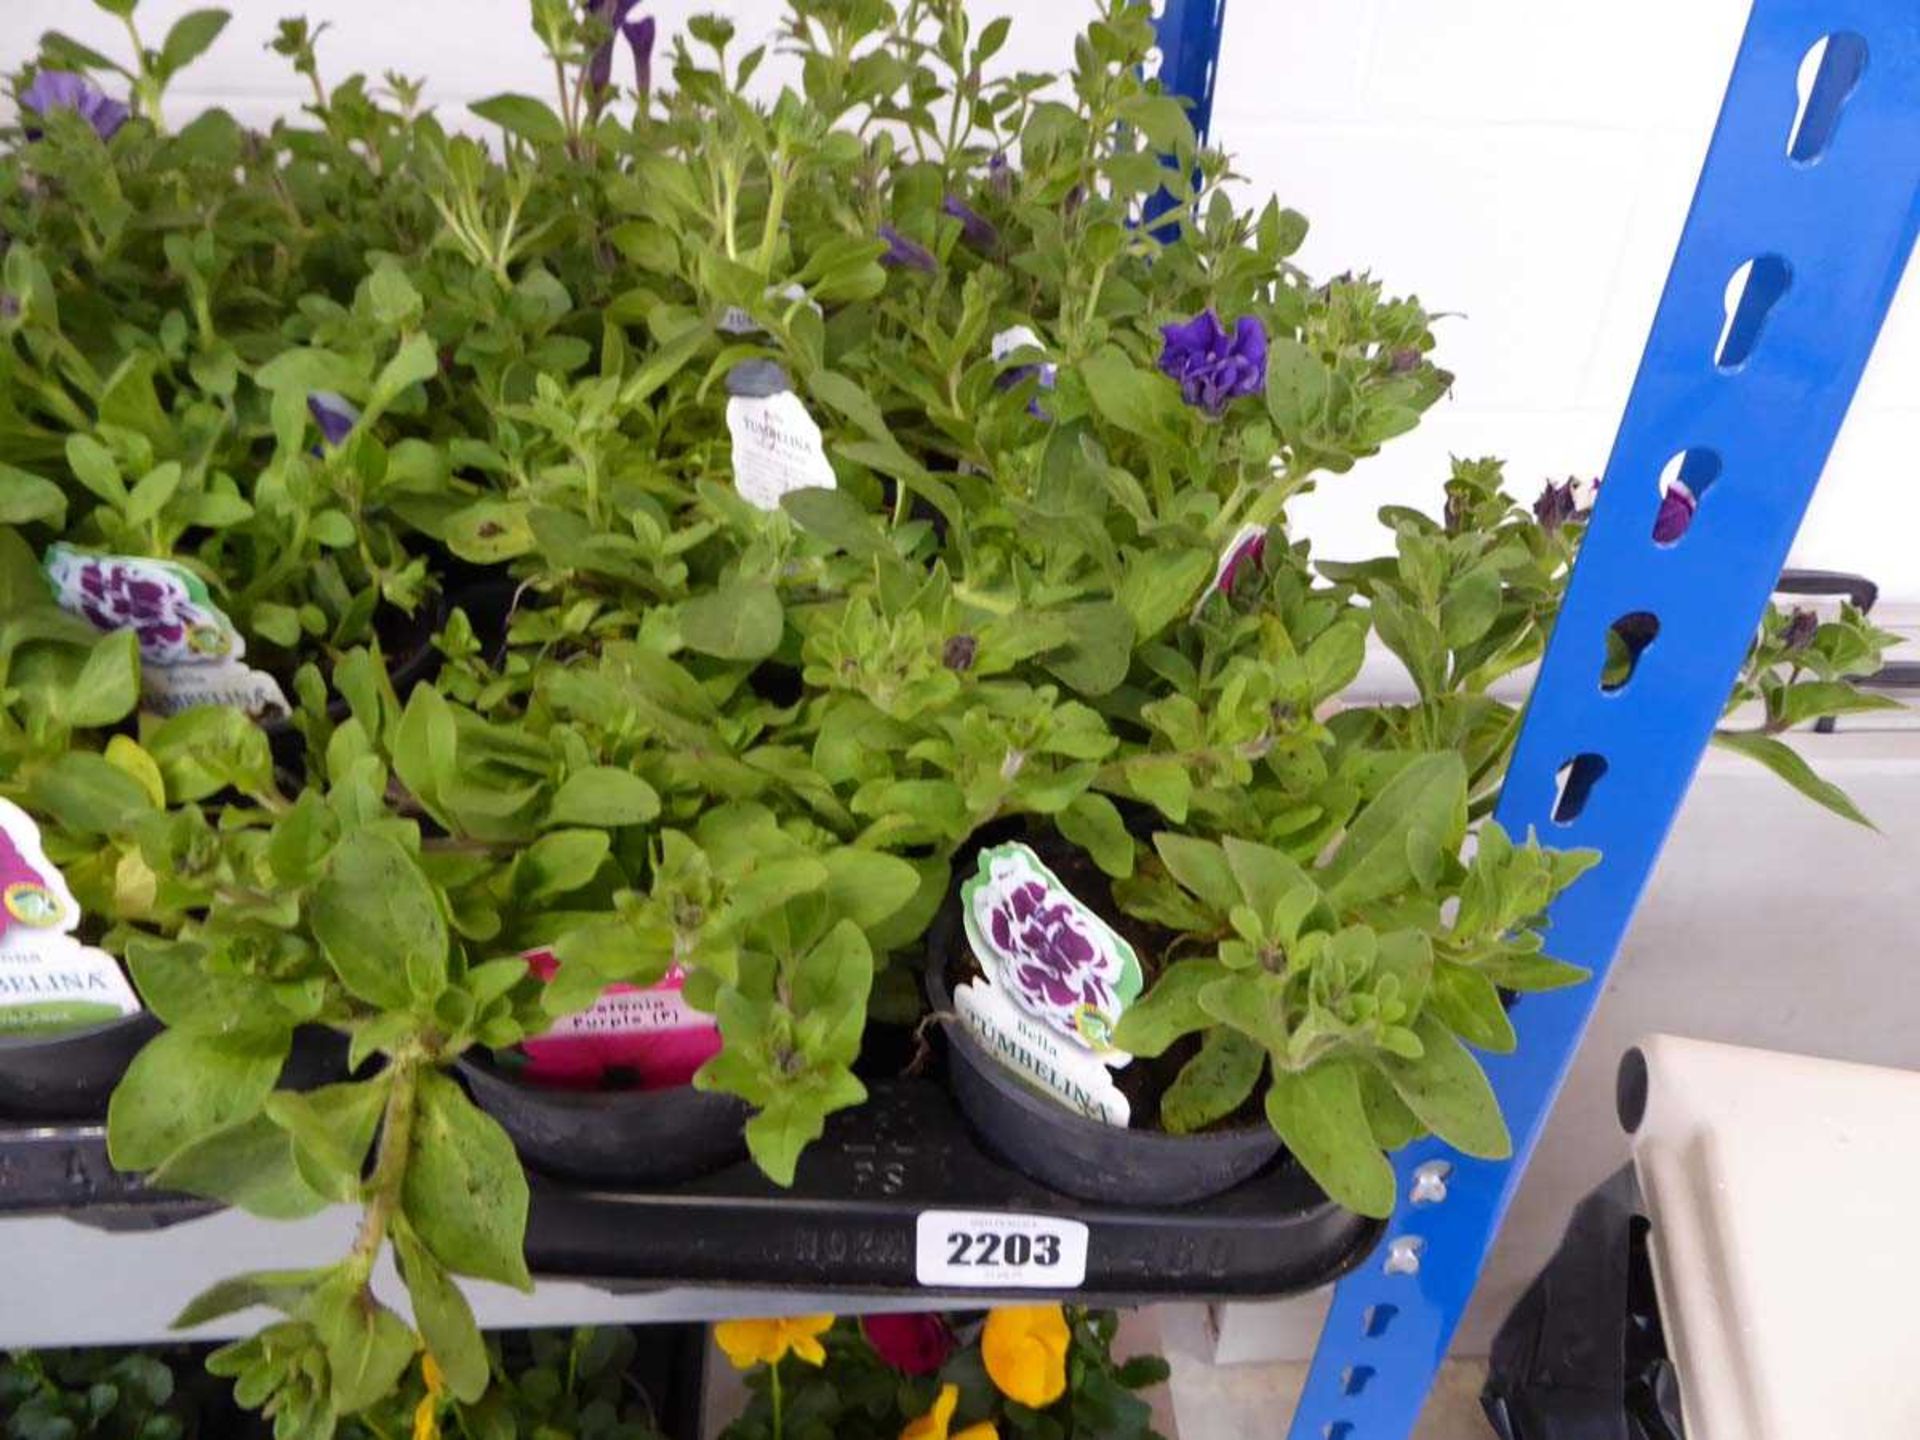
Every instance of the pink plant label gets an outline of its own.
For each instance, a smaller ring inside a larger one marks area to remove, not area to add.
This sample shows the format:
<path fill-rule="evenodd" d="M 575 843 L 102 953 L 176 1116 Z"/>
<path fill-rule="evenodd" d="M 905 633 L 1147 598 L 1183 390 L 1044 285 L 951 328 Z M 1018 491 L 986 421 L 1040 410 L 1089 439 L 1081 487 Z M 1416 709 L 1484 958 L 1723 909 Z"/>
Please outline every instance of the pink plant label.
<path fill-rule="evenodd" d="M 73 938 L 82 914 L 61 872 L 46 859 L 33 818 L 10 802 L 0 798 L 0 1035 L 25 1033 L 52 1034 L 94 1025 L 139 1012 L 142 1007 L 113 956 Z"/>
<path fill-rule="evenodd" d="M 677 965 L 655 986 L 642 987 L 621 983 L 608 986 L 589 1008 L 556 1021 L 546 1034 L 528 1039 L 521 1046 L 528 1059 L 523 1074 L 534 1082 L 560 1088 L 597 1089 L 618 1081 L 645 1090 L 687 1085 L 703 1063 L 721 1049 L 721 1035 L 714 1018 L 690 1007 L 683 997 L 684 973 Z M 551 980 L 559 963 L 547 950 L 527 954 L 528 966 L 544 980 Z"/>

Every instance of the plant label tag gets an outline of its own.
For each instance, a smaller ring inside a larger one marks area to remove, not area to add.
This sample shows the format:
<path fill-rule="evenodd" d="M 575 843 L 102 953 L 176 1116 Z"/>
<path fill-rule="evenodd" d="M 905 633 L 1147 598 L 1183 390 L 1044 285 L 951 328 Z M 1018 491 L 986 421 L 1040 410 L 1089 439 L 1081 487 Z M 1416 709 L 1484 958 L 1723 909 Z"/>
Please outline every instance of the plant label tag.
<path fill-rule="evenodd" d="M 34 820 L 11 802 L 0 798 L 0 1034 L 60 1033 L 139 1013 L 142 1007 L 119 965 L 108 953 L 75 940 L 71 932 L 80 924 L 80 910 L 61 872 L 47 861 Z"/>
<path fill-rule="evenodd" d="M 1114 1082 L 1112 1071 L 1106 1061 L 1080 1045 L 1073 1043 L 1014 1004 L 997 986 L 972 982 L 956 988 L 955 1004 L 962 1023 L 991 1057 L 1036 1088 L 1089 1119 L 1124 1129 L 1130 1124 L 1130 1103 Z"/>
<path fill-rule="evenodd" d="M 716 1020 L 688 1006 L 683 996 L 684 971 L 675 965 L 657 985 L 645 988 L 623 983 L 608 986 L 588 1009 L 560 1019 L 544 1034 L 521 1042 L 528 1061 L 523 1072 L 532 1081 L 564 1088 L 597 1088 L 615 1078 L 630 1076 L 645 1090 L 690 1084 L 694 1072 L 722 1047 Z M 543 979 L 551 979 L 559 964 L 549 951 L 533 951 L 526 956 L 530 968 Z"/>
<path fill-rule="evenodd" d="M 728 305 L 715 322 L 715 328 L 727 334 L 740 335 L 765 333 L 765 327 L 758 323 L 747 309 L 738 305 Z M 819 304 L 810 298 L 804 288 L 797 282 L 792 282 L 783 287 L 768 287 L 765 293 L 768 299 L 778 299 L 793 303 L 803 303 L 817 315 L 823 314 Z"/>
<path fill-rule="evenodd" d="M 1108 1065 L 1123 1066 L 1132 1058 L 1113 1048 L 1110 1038 L 1121 1014 L 1140 994 L 1144 976 L 1133 946 L 1084 903 L 1025 844 L 1007 843 L 980 852 L 976 872 L 961 888 L 964 929 L 972 954 L 990 983 L 1067 1041 L 1101 1057 Z"/>
<path fill-rule="evenodd" d="M 44 565 L 58 604 L 106 634 L 126 628 L 136 631 L 141 658 L 142 690 L 149 709 L 166 716 L 199 705 L 229 705 L 258 720 L 282 717 L 291 709 L 275 678 L 244 664 L 245 642 L 230 620 L 213 602 L 201 578 L 182 565 L 158 559 L 88 554 L 58 542 L 48 550 Z"/>
<path fill-rule="evenodd" d="M 727 418 L 732 444 L 732 462 L 736 489 L 747 501 L 764 511 L 778 510 L 782 495 L 805 488 L 837 489 L 836 477 L 824 451 L 822 432 L 796 394 L 788 391 L 765 397 L 734 396 L 728 400 Z"/>
<path fill-rule="evenodd" d="M 1086 1282 L 1090 1232 L 1086 1223 L 1058 1217 L 988 1212 L 924 1211 L 916 1217 L 916 1280 L 922 1287 L 941 1288 L 1069 1290 L 1081 1288 Z"/>

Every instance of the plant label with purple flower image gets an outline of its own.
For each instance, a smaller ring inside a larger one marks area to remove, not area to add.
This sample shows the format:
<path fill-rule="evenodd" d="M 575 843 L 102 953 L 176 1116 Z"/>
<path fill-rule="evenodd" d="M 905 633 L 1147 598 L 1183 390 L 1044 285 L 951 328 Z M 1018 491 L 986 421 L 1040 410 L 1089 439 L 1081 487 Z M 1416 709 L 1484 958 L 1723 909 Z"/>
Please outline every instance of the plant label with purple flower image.
<path fill-rule="evenodd" d="M 750 503 L 767 512 L 779 509 L 782 496 L 806 488 L 836 489 L 838 481 L 824 451 L 822 432 L 799 397 L 790 390 L 764 397 L 734 395 L 728 400 L 727 419 L 732 445 L 732 463 L 736 489 Z"/>
<path fill-rule="evenodd" d="M 227 616 L 214 604 L 203 581 L 191 571 L 169 560 L 89 554 L 58 542 L 47 551 L 45 566 L 57 604 L 106 633 L 130 628 L 137 634 L 141 659 L 141 681 L 145 707 L 164 716 L 202 705 L 224 705 L 240 709 L 256 720 L 286 715 L 291 707 L 275 678 L 244 664 L 245 642 Z"/>
<path fill-rule="evenodd" d="M 34 820 L 11 802 L 0 798 L 0 1035 L 30 1033 L 56 1034 L 139 1013 L 142 1007 L 118 964 L 105 951 L 79 943 L 72 934 L 82 917 L 63 875 L 46 859 Z"/>
<path fill-rule="evenodd" d="M 963 924 L 969 945 L 987 984 L 962 986 L 955 998 L 963 1020 L 997 1059 L 1091 1118 L 1122 1126 L 1129 1122 L 1129 1107 L 1108 1073 L 1132 1058 L 1112 1045 L 1112 1035 L 1122 1013 L 1142 991 L 1142 969 L 1132 946 L 1096 913 L 1080 901 L 1028 846 L 1011 842 L 981 852 L 975 874 L 961 886 Z"/>

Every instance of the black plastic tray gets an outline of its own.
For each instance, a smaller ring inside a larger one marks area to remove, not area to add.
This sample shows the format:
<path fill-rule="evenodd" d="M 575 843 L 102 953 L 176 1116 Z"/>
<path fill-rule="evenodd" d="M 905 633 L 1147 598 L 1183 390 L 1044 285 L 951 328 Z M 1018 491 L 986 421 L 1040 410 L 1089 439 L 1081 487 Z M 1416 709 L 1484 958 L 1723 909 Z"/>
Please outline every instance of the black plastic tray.
<path fill-rule="evenodd" d="M 534 1175 L 526 1253 L 536 1276 L 582 1280 L 616 1291 L 683 1285 L 743 1286 L 899 1296 L 923 1293 L 915 1274 L 915 1226 L 920 1212 L 937 1209 L 1060 1216 L 1084 1222 L 1090 1229 L 1086 1282 L 1068 1295 L 1113 1302 L 1152 1298 L 1275 1297 L 1321 1286 L 1358 1262 L 1378 1239 L 1380 1225 L 1337 1207 L 1285 1158 L 1243 1185 L 1212 1199 L 1168 1209 L 1101 1207 L 1052 1192 L 1003 1167 L 976 1144 L 939 1082 L 913 1079 L 874 1082 L 868 1104 L 833 1117 L 822 1140 L 806 1153 L 793 1189 L 783 1192 L 747 1163 L 674 1187 L 644 1193 L 598 1190 Z M 9 1127 L 0 1122 L 0 1214 L 54 1213 L 116 1229 L 158 1226 L 203 1214 L 213 1207 L 200 1200 L 157 1192 L 109 1167 L 101 1126 Z M 973 1293 L 944 1283 L 943 1296 Z"/>

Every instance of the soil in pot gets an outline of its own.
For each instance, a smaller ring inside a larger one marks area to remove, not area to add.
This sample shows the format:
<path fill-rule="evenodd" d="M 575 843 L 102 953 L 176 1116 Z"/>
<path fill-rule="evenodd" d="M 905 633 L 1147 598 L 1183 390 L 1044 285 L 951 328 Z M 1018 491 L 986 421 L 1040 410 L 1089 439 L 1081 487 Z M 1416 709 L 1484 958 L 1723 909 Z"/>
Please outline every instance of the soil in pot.
<path fill-rule="evenodd" d="M 448 603 L 436 594 L 410 614 L 384 604 L 375 614 L 374 627 L 395 693 L 404 701 L 414 686 L 432 678 L 440 668 L 442 656 L 432 641 L 446 623 Z M 297 777 L 304 775 L 306 738 L 290 716 L 263 720 L 260 727 L 266 732 L 276 768 Z M 294 696 L 293 676 L 309 657 L 282 653 L 264 662 L 290 700 Z M 347 702 L 336 694 L 328 700 L 327 716 L 336 725 L 348 719 L 350 712 Z"/>
<path fill-rule="evenodd" d="M 472 1051 L 456 1063 L 475 1100 L 505 1128 L 522 1158 L 532 1167 L 555 1177 L 595 1183 L 640 1187 L 676 1184 L 716 1170 L 745 1157 L 744 1127 L 749 1113 L 744 1103 L 730 1095 L 700 1091 L 687 1084 L 654 1089 L 621 1088 L 579 1089 L 535 1085 L 515 1073 L 514 1056 Z"/>
<path fill-rule="evenodd" d="M 1179 1204 L 1219 1193 L 1252 1176 L 1280 1154 L 1280 1142 L 1265 1122 L 1256 1093 L 1234 1113 L 1196 1135 L 1172 1135 L 1157 1129 L 1160 1100 L 1199 1047 L 1199 1037 L 1188 1037 L 1157 1057 L 1139 1057 L 1111 1073 L 1134 1121 L 1125 1128 L 1086 1117 L 997 1059 L 953 1013 L 956 987 L 984 977 L 966 941 L 957 893 L 943 910 L 930 937 L 928 991 L 949 1039 L 949 1081 L 963 1112 L 988 1148 L 1028 1176 L 1080 1198 L 1130 1204 Z M 1018 836 L 1081 902 L 1101 917 L 1133 947 L 1144 971 L 1143 994 L 1167 959 L 1174 934 L 1125 914 L 1114 902 L 1108 880 L 1084 853 L 1048 835 Z M 956 878 L 973 875 L 976 851 L 956 867 Z"/>

